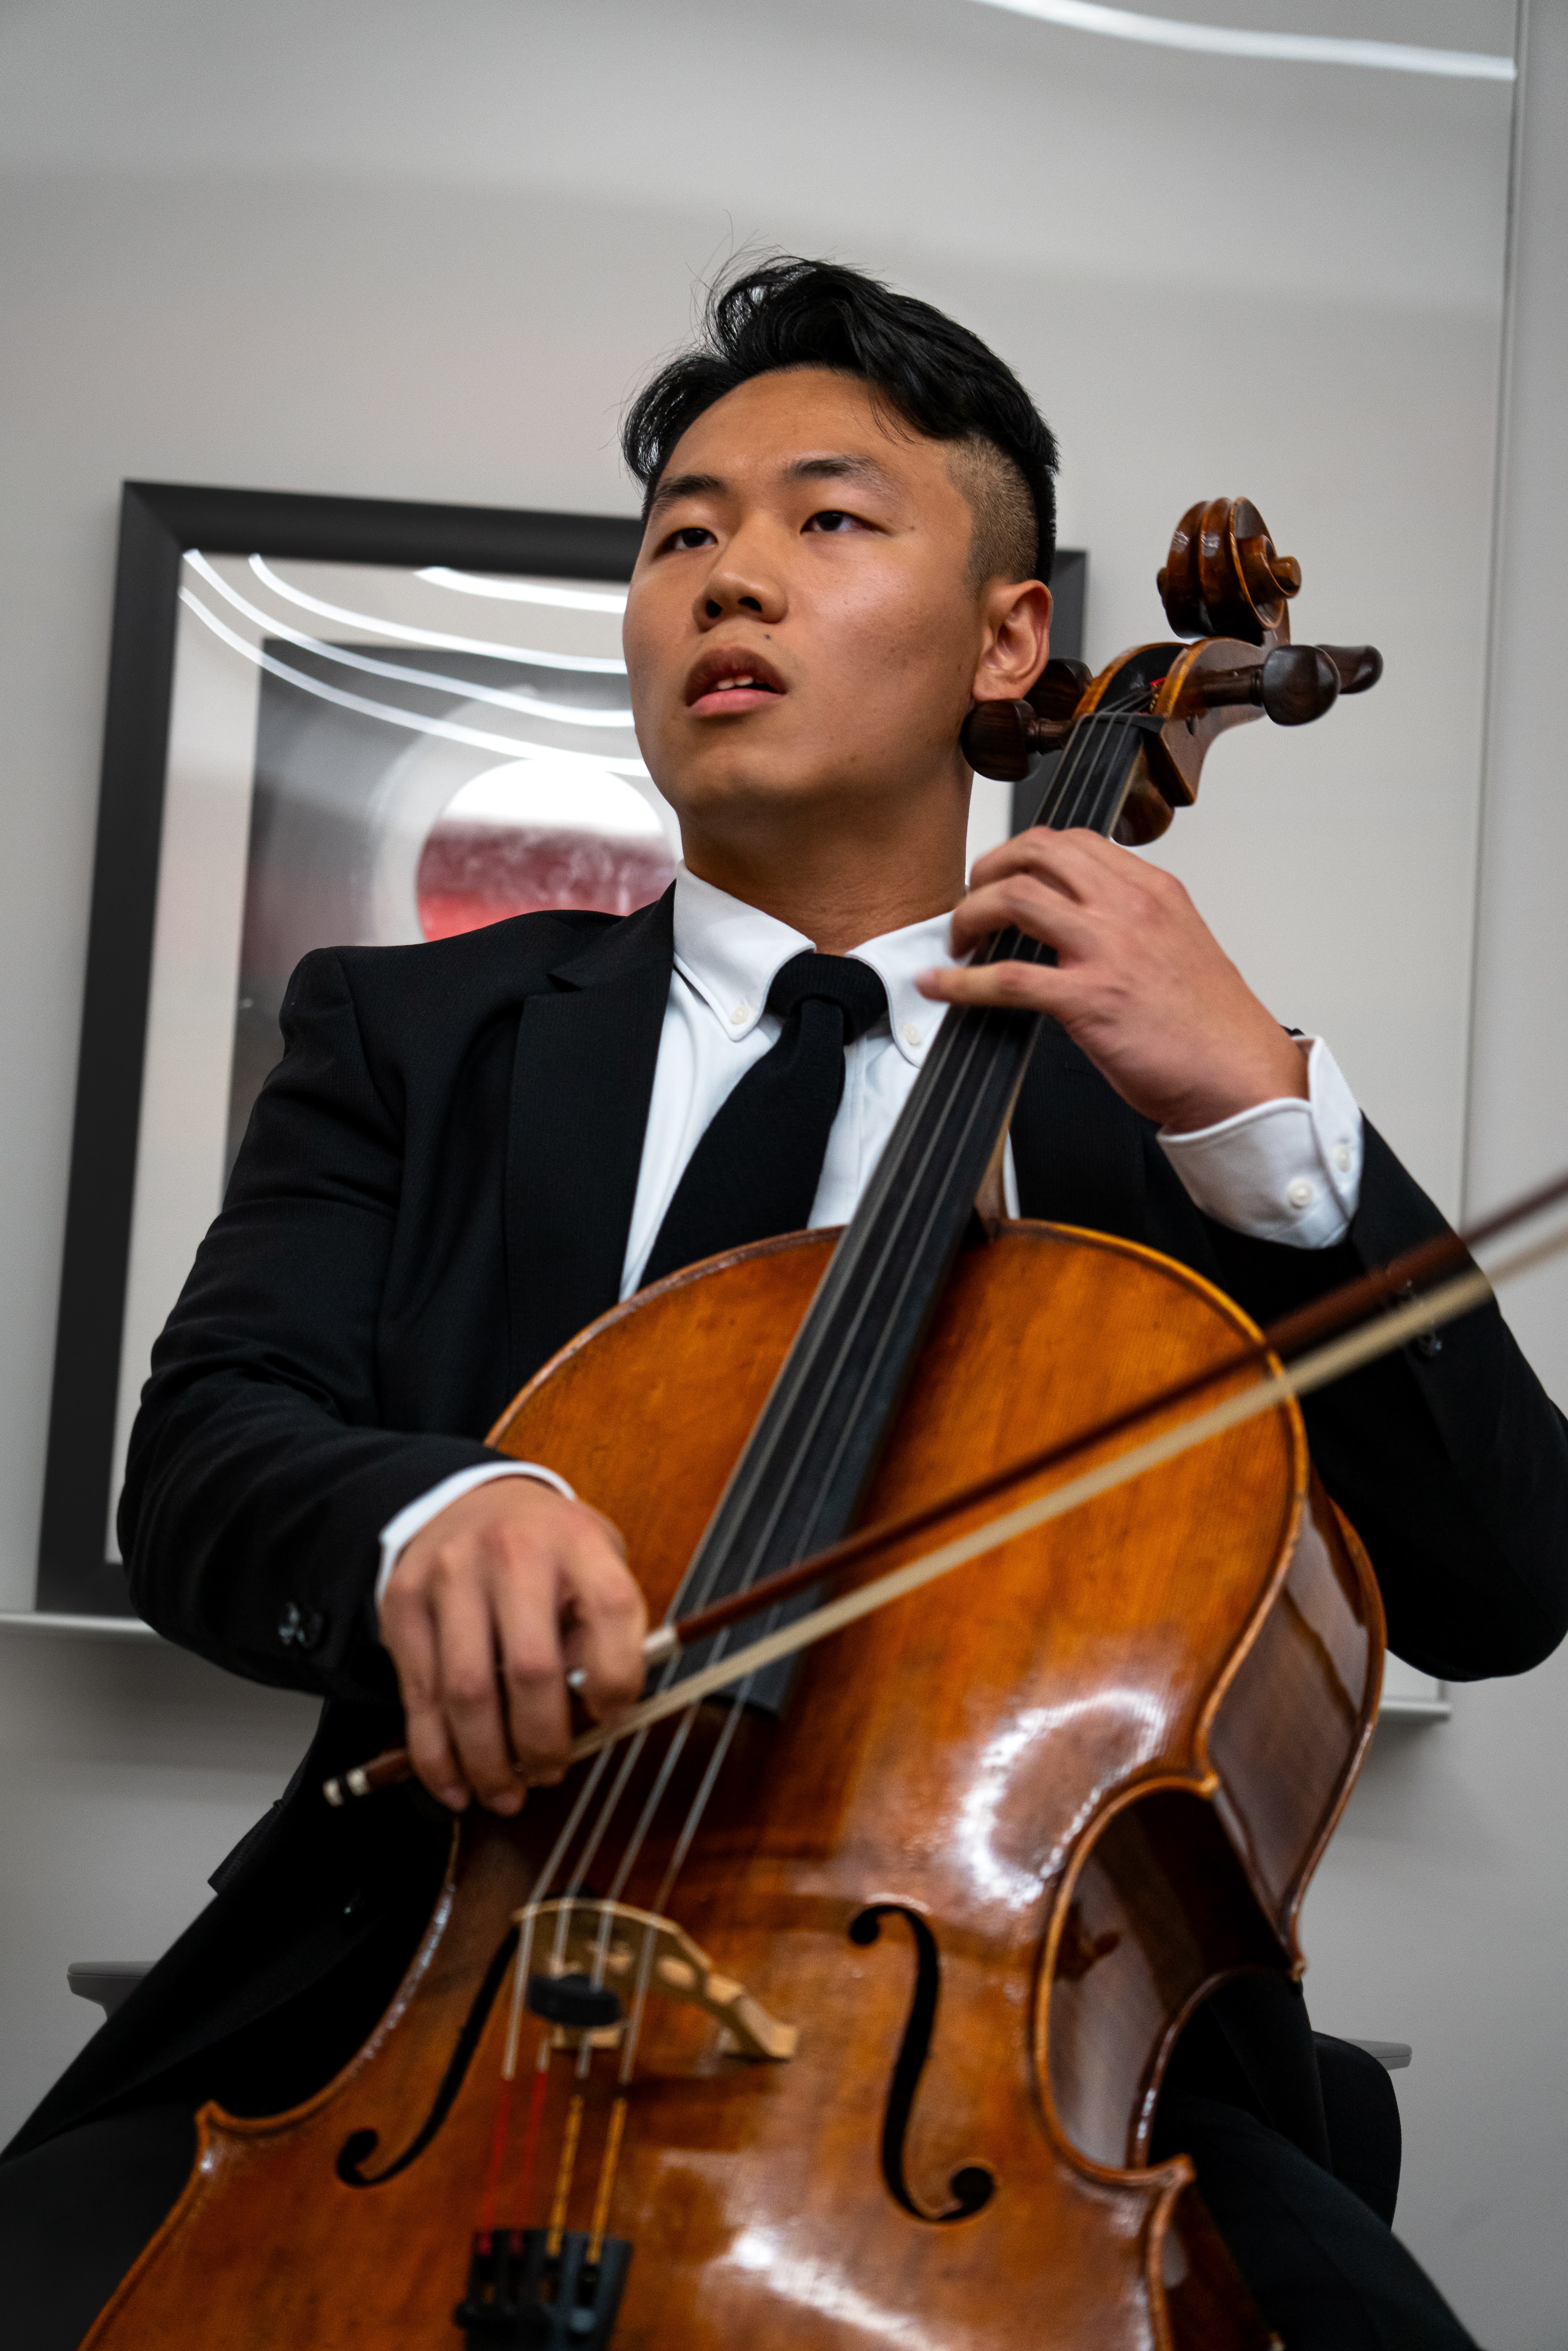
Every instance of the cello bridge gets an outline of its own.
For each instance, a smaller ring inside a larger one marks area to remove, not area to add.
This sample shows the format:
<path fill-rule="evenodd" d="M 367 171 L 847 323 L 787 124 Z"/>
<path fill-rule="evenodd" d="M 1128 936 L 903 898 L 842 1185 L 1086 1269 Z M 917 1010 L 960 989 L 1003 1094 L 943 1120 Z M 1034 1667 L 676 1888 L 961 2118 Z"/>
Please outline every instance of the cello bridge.
<path fill-rule="evenodd" d="M 706 1954 L 673 1920 L 623 1903 L 577 1895 L 528 1905 L 513 1915 L 522 1935 L 531 1936 L 538 1997 L 529 2003 L 547 2017 L 556 2003 L 549 1999 L 549 1985 L 568 1977 L 619 1994 L 622 2013 L 616 2022 L 584 2026 L 555 2025 L 554 2046 L 613 2048 L 624 2034 L 630 2004 L 653 1991 L 701 2009 L 721 2026 L 721 2047 L 747 2058 L 784 2063 L 795 2054 L 798 2029 L 775 2018 L 737 1980 L 720 1972 Z"/>

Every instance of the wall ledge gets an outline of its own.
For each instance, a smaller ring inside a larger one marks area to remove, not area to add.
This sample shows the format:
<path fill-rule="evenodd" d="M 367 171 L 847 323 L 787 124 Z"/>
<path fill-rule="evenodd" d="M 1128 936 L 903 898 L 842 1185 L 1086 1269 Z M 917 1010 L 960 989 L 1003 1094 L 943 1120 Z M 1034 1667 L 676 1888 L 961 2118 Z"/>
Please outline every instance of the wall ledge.
<path fill-rule="evenodd" d="M 94 1615 L 30 1610 L 0 1610 L 0 1631 L 19 1630 L 62 1635 L 74 1637 L 100 1638 L 162 1644 L 162 1636 L 141 1618 Z"/>

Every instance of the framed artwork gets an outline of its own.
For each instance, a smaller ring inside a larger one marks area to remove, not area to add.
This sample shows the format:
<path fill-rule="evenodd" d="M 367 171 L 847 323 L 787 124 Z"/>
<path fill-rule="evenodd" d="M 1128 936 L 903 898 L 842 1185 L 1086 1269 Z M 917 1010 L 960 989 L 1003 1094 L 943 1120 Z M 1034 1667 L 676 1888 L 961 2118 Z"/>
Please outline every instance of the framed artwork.
<path fill-rule="evenodd" d="M 39 1610 L 102 1617 L 131 1614 L 112 1527 L 128 1439 L 151 1349 L 214 1214 L 259 1087 L 282 1050 L 277 1016 L 290 971 L 316 946 L 417 943 L 548 905 L 632 912 L 667 887 L 679 850 L 678 826 L 638 755 L 620 648 L 620 619 L 642 529 L 632 519 L 131 484 L 123 492 L 85 1000 L 37 1589 Z M 972 851 L 1027 821 L 1041 785 L 978 787 Z M 1086 558 L 1059 558 L 1057 652 L 1078 654 Z"/>

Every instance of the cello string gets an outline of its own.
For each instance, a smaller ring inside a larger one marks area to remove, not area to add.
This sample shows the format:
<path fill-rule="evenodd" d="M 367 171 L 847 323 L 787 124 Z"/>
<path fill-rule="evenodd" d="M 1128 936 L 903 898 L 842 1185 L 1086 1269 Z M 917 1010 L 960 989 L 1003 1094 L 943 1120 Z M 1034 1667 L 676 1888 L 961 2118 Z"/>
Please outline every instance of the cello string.
<path fill-rule="evenodd" d="M 586 2258 L 589 2265 L 596 2267 L 600 2260 L 606 2231 L 627 2110 L 627 2091 L 620 2088 L 612 2101 L 605 2150 L 601 2158 L 601 2172 L 595 2197 Z"/>
<path fill-rule="evenodd" d="M 601 2158 L 590 2231 L 589 2262 L 597 2262 L 605 2234 L 650 1988 L 658 1928 L 651 1924 L 642 1928 L 632 1999 L 626 2018 L 604 2151 Z M 732 1696 L 724 1726 L 652 1907 L 655 1917 L 660 1917 L 715 1784 L 751 1687 L 749 1677 Z M 603 1985 L 615 1905 L 657 1807 L 652 1800 L 645 1808 L 634 1845 L 602 1904 L 591 1979 L 596 1988 Z M 528 2141 L 520 2203 L 526 2216 L 540 2098 L 538 2087 L 530 2107 Z M 590 2033 L 582 2032 L 576 2074 L 585 2096 L 593 2053 Z M 682 1744 L 699 1710 L 694 1704 L 683 1719 L 676 1736 Z M 548 2028 L 541 2044 L 541 2058 L 548 2064 Z"/>
<path fill-rule="evenodd" d="M 1148 698 L 1148 688 L 1141 686 L 1105 706 L 1101 715 L 1107 723 L 1097 729 L 1103 755 L 1090 768 L 1080 788 L 1071 813 L 1057 829 L 1067 830 L 1079 825 L 1106 835 L 1114 820 L 1115 803 L 1125 788 L 1130 762 L 1126 762 L 1124 732 L 1113 724 L 1118 717 L 1134 715 Z"/>
<path fill-rule="evenodd" d="M 604 1762 L 587 1774 L 542 1868 L 537 1874 L 524 1907 L 529 1951 L 533 1942 L 533 1926 L 538 1907 L 601 1779 L 609 1756 L 609 1749 L 604 1750 Z M 526 1998 L 528 1975 L 515 1959 L 507 2043 L 507 2060 L 515 2069 Z M 518 1949 L 520 1955 L 523 1945 L 520 1937 Z"/>
<path fill-rule="evenodd" d="M 562 2149 L 559 2160 L 549 2222 L 546 2245 L 547 2257 L 553 2260 L 559 2257 L 585 2103 L 583 2091 L 579 2087 L 574 2089 L 569 2107 Z"/>
<path fill-rule="evenodd" d="M 586 1877 L 621 1801 L 628 1779 L 645 1745 L 645 1737 L 640 1732 L 632 1737 L 608 1797 L 602 1802 L 597 1823 L 568 1880 L 562 1908 L 558 1917 L 556 1958 L 558 1961 L 564 1950 L 566 1928 L 571 1915 L 571 1905 L 586 1889 Z"/>
<path fill-rule="evenodd" d="M 689 1802 L 684 1823 L 650 1907 L 662 1917 L 716 1782 L 752 1689 L 754 1677 L 748 1675 L 730 1697 L 726 1717 L 698 1786 Z M 601 1930 L 601 1951 L 596 1953 L 596 1984 L 602 1982 L 603 1954 L 608 1949 L 609 1905 L 619 1901 L 650 1831 L 669 1774 L 663 1772 L 648 1800 L 614 1881 L 607 1894 Z M 693 1704 L 682 1718 L 676 1738 L 682 1746 L 700 1710 L 700 1702 Z M 779 1611 L 775 1606 L 764 1621 L 764 1630 L 774 1630 Z"/>
<path fill-rule="evenodd" d="M 519 2226 L 527 2227 L 549 2083 L 551 2051 L 549 2029 L 542 2027 L 530 2092 L 519 2171 L 518 2198 Z"/>
<path fill-rule="evenodd" d="M 737 1690 L 724 1726 L 671 1855 L 653 1904 L 655 1910 L 662 1913 L 681 1871 L 718 1777 L 753 1686 L 753 1677 L 747 1676 Z"/>
<path fill-rule="evenodd" d="M 1131 712 L 1147 698 L 1148 689 L 1140 683 L 1101 705 L 1075 723 L 1074 739 L 1063 756 L 1064 770 L 1070 751 L 1075 747 L 1080 733 L 1091 747 L 1087 759 L 1078 764 L 1085 771 L 1080 776 L 1076 768 L 1061 773 L 1055 807 L 1047 817 L 1048 829 L 1066 831 L 1080 821 L 1079 812 L 1087 801 L 1092 801 L 1099 789 L 1102 769 L 1114 768 L 1116 754 L 1115 729 L 1112 722 L 1124 711 Z M 1075 787 L 1071 800 L 1066 789 L 1070 783 Z"/>
<path fill-rule="evenodd" d="M 1092 804 L 1097 792 L 1102 770 L 1113 762 L 1115 737 L 1112 727 L 1086 721 L 1084 729 L 1092 747 L 1090 756 L 1082 764 L 1082 772 L 1071 779 L 1075 788 L 1070 799 L 1064 792 L 1048 829 L 1058 831 L 1072 830 L 1081 820 L 1080 812 L 1086 803 Z"/>

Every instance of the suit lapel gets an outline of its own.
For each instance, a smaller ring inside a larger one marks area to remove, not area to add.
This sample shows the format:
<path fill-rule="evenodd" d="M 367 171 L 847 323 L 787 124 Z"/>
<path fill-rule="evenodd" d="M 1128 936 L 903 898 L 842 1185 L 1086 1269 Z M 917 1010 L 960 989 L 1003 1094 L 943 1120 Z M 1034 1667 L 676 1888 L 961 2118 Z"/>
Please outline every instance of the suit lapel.
<path fill-rule="evenodd" d="M 673 892 L 600 935 L 590 947 L 551 968 L 551 992 L 528 996 L 520 1019 L 512 1081 L 507 1173 L 507 1270 L 513 1383 L 521 1385 L 554 1352 L 617 1301 L 673 966 Z"/>

